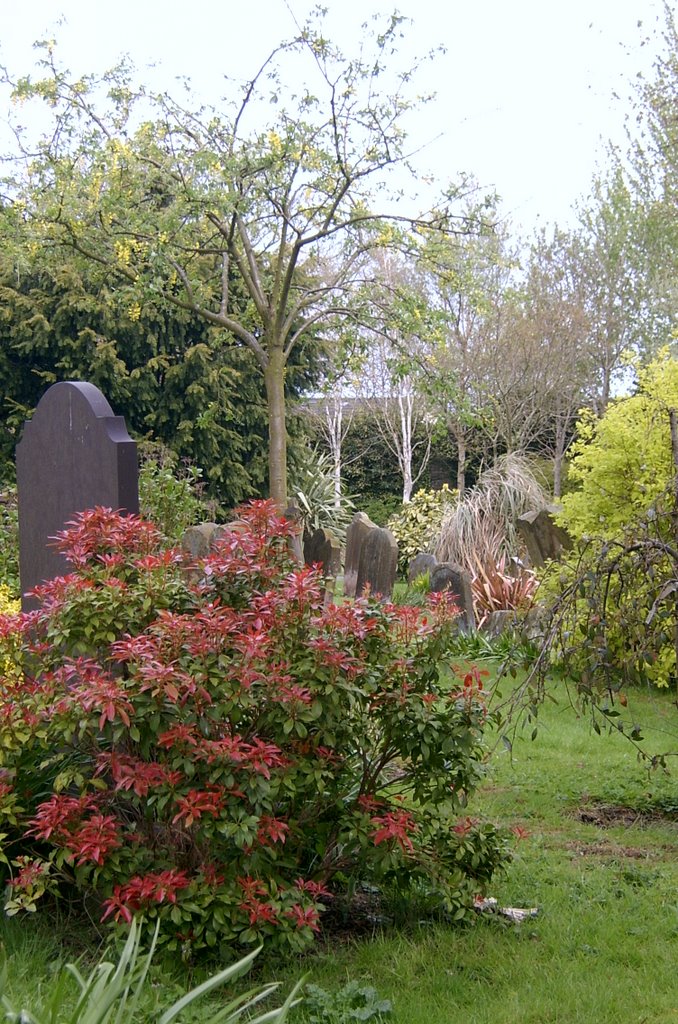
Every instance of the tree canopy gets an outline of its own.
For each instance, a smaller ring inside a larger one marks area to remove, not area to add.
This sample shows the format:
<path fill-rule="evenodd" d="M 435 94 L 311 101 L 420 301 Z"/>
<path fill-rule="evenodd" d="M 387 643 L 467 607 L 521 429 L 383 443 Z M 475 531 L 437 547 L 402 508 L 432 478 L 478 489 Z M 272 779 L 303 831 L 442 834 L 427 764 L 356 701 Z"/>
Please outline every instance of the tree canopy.
<path fill-rule="evenodd" d="M 285 374 L 291 355 L 309 335 L 339 317 L 356 317 L 351 294 L 372 249 L 403 246 L 403 231 L 421 227 L 443 232 L 467 231 L 472 225 L 473 213 L 460 214 L 455 205 L 460 189 L 449 189 L 429 212 L 410 212 L 395 204 L 398 182 L 388 184 L 389 173 L 399 167 L 412 172 L 404 119 L 419 101 L 411 91 L 416 67 L 393 71 L 403 20 L 396 15 L 366 29 L 359 57 L 347 57 L 323 36 L 320 14 L 274 50 L 254 76 L 219 107 L 199 107 L 133 85 L 133 70 L 124 63 L 100 78 L 89 76 L 75 80 L 58 64 L 53 44 L 45 44 L 38 78 L 25 77 L 13 83 L 16 101 L 44 100 L 50 111 L 50 126 L 35 146 L 20 134 L 24 158 L 5 191 L 21 221 L 19 261 L 30 246 L 69 252 L 100 272 L 134 320 L 151 304 L 182 309 L 249 349 L 263 375 L 268 409 L 270 491 L 279 503 L 287 494 Z M 305 82 L 295 91 L 284 86 L 292 61 L 295 81 Z"/>

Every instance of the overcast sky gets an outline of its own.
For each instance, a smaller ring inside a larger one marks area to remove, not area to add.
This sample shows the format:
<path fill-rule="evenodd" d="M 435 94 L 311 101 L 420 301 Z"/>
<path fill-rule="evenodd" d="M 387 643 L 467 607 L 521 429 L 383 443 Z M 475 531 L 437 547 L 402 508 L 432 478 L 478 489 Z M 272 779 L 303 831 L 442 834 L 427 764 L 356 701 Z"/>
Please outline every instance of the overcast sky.
<path fill-rule="evenodd" d="M 662 0 L 460 0 L 402 0 L 394 6 L 413 21 L 403 47 L 406 57 L 441 44 L 447 49 L 431 66 L 425 85 L 436 90 L 437 98 L 417 124 L 418 143 L 430 142 L 421 159 L 442 183 L 462 170 L 473 173 L 483 185 L 496 187 L 513 222 L 529 230 L 537 224 L 570 222 L 573 203 L 586 192 L 596 167 L 604 163 L 606 141 L 624 142 L 624 123 L 636 74 L 649 71 L 660 44 L 663 10 Z M 62 59 L 74 72 L 102 71 L 126 52 L 140 69 L 154 62 L 156 69 L 143 74 L 171 90 L 175 75 L 189 75 L 198 94 L 214 100 L 223 92 L 223 76 L 248 77 L 276 42 L 295 33 L 293 13 L 301 23 L 310 6 L 305 0 L 126 0 L 107 3 L 83 0 L 0 0 L 0 61 L 16 74 L 28 73 L 33 67 L 32 43 L 47 34 L 57 38 Z M 386 0 L 324 0 L 330 12 L 331 35 L 349 52 L 360 37 L 360 26 L 371 13 L 393 9 Z M 6 112 L 6 99 L 0 100 L 0 116 Z"/>

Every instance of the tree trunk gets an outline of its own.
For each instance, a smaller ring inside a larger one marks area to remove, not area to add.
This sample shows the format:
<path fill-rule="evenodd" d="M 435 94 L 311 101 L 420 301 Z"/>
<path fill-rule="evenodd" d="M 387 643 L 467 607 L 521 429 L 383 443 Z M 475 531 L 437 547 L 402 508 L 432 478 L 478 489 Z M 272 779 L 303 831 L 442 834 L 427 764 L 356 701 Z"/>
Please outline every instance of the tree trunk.
<path fill-rule="evenodd" d="M 465 435 L 461 431 L 456 434 L 457 456 L 457 488 L 460 500 L 463 496 L 465 491 L 465 474 L 467 450 L 466 447 Z"/>
<path fill-rule="evenodd" d="M 268 364 L 264 372 L 269 424 L 269 492 L 271 497 L 282 510 L 287 506 L 287 453 L 286 408 L 284 388 L 285 360 L 282 348 L 271 345 L 268 350 Z"/>
<path fill-rule="evenodd" d="M 412 422 L 411 395 L 401 396 L 399 398 L 401 424 L 402 454 L 403 500 L 404 505 L 410 502 L 413 487 L 412 476 Z"/>
<path fill-rule="evenodd" d="M 562 485 L 562 469 L 566 444 L 566 428 L 560 416 L 558 416 L 556 427 L 556 441 L 554 453 L 554 469 L 553 492 L 556 499 L 561 497 Z"/>

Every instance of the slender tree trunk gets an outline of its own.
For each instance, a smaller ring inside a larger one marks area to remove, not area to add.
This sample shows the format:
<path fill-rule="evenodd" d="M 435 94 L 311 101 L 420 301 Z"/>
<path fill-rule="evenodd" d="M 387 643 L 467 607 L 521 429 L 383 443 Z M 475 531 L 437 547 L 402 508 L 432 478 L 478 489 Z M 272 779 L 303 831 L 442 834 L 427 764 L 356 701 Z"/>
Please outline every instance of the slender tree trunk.
<path fill-rule="evenodd" d="M 410 394 L 399 394 L 398 399 L 400 414 L 401 438 L 401 468 L 403 480 L 403 504 L 410 503 L 413 486 L 412 475 L 412 399 Z"/>
<path fill-rule="evenodd" d="M 342 451 L 343 411 L 342 397 L 335 394 L 333 397 L 332 420 L 332 449 L 334 484 L 335 507 L 340 507 L 341 503 L 341 485 Z"/>
<path fill-rule="evenodd" d="M 465 478 L 467 451 L 466 440 L 463 431 L 458 431 L 456 434 L 457 460 L 457 482 L 456 484 L 460 500 L 463 496 L 465 491 Z"/>
<path fill-rule="evenodd" d="M 555 498 L 560 498 L 562 489 L 562 468 L 564 457 L 566 438 L 566 427 L 562 418 L 558 415 L 556 427 L 556 439 L 554 455 L 554 473 L 553 490 Z"/>
<path fill-rule="evenodd" d="M 287 451 L 286 408 L 284 388 L 285 359 L 282 348 L 278 346 L 270 346 L 268 350 L 269 361 L 264 373 L 267 401 L 269 424 L 269 491 L 271 497 L 282 510 L 286 507 L 288 495 L 287 474 Z"/>

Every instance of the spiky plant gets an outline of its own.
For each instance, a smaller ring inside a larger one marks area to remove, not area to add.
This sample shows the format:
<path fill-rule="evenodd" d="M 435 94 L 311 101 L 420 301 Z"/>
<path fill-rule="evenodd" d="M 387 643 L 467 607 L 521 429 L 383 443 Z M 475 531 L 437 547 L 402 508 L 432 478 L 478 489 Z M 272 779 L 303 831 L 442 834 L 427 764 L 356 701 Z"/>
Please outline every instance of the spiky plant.
<path fill-rule="evenodd" d="M 291 486 L 290 490 L 299 510 L 305 530 L 311 533 L 320 528 L 329 529 L 342 544 L 345 539 L 346 530 L 355 511 L 355 505 L 351 498 L 343 494 L 336 499 L 333 468 L 329 456 L 316 449 L 308 453 L 304 461 L 290 470 Z"/>
<path fill-rule="evenodd" d="M 516 525 L 517 519 L 526 512 L 544 507 L 550 501 L 546 491 L 534 474 L 528 459 L 516 454 L 508 454 L 498 459 L 494 466 L 483 473 L 475 486 L 454 506 L 447 510 L 443 518 L 435 554 L 439 560 L 454 563 L 473 576 L 476 572 L 478 563 L 484 566 L 496 566 L 502 557 L 510 557 L 518 552 L 520 546 Z"/>
<path fill-rule="evenodd" d="M 142 930 L 137 921 L 132 921 L 128 937 L 116 963 L 103 959 L 84 977 L 75 964 L 68 964 L 56 977 L 44 1005 L 35 1011 L 15 1007 L 5 993 L 6 972 L 0 977 L 0 1003 L 9 1024 L 122 1024 L 143 1019 L 161 1024 L 170 1024 L 187 1010 L 194 1002 L 218 987 L 239 977 L 250 967 L 260 950 L 255 950 L 190 991 L 163 1012 L 152 1006 L 155 1000 L 149 976 L 149 971 L 156 946 L 158 930 L 157 925 L 147 954 L 142 947 Z M 288 1011 L 297 1001 L 298 984 L 281 1006 L 252 1016 L 257 1005 L 277 988 L 276 982 L 237 995 L 211 1015 L 211 1019 L 226 1024 L 234 1024 L 245 1019 L 251 1024 L 280 1024 L 288 1019 Z M 75 980 L 75 1004 L 69 985 L 71 979 Z"/>

